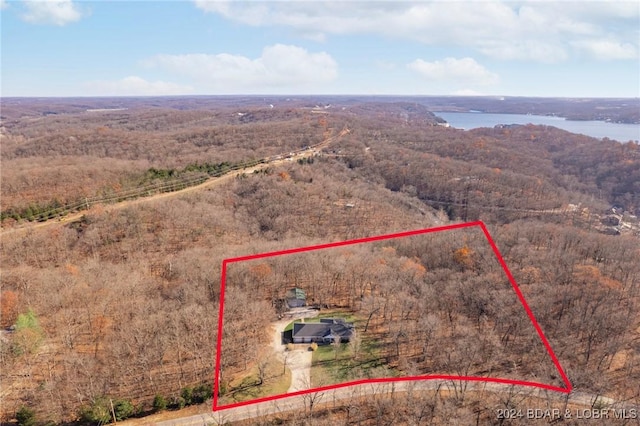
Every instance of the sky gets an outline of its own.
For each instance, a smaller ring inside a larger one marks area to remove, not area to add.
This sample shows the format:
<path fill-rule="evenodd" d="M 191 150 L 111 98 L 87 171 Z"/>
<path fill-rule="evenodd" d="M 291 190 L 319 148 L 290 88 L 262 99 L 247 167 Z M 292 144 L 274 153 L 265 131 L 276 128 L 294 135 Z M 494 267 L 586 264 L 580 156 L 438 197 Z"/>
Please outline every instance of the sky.
<path fill-rule="evenodd" d="M 130 96 L 268 94 L 482 95 L 560 97 L 640 97 L 640 1 L 566 1 L 560 0 L 514 1 L 362 1 L 348 0 L 323 2 L 318 0 L 228 1 L 216 0 L 149 1 L 0 0 L 1 28 L 0 96 Z"/>

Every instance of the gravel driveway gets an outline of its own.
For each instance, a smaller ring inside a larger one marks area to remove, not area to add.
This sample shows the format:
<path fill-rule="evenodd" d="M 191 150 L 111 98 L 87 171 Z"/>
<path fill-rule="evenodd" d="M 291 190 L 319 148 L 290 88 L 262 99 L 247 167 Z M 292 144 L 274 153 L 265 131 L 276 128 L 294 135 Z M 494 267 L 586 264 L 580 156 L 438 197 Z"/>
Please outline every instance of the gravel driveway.
<path fill-rule="evenodd" d="M 278 355 L 281 360 L 286 360 L 287 367 L 291 370 L 292 375 L 291 382 L 288 393 L 300 390 L 309 389 L 311 384 L 310 377 L 310 372 L 312 361 L 312 351 L 309 351 L 307 345 L 299 345 L 294 351 L 286 351 L 286 345 L 282 345 L 282 334 L 286 326 L 293 321 L 299 319 L 317 316 L 319 311 L 306 309 L 296 309 L 291 312 L 292 317 L 273 323 L 274 330 L 272 344 L 273 349 Z"/>

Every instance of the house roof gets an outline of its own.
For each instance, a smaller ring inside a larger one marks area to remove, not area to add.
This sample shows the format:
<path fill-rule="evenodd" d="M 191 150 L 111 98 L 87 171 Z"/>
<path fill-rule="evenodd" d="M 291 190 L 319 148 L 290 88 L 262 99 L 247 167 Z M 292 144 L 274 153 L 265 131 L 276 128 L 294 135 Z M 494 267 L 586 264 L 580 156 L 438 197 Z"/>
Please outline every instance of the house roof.
<path fill-rule="evenodd" d="M 310 338 L 314 339 L 321 338 L 328 338 L 331 336 L 340 336 L 342 339 L 349 340 L 353 334 L 353 324 L 347 323 L 343 320 L 332 320 L 331 322 L 325 318 L 321 323 L 293 323 L 293 338 Z"/>
<path fill-rule="evenodd" d="M 286 297 L 288 299 L 298 299 L 302 300 L 306 299 L 306 293 L 301 289 L 296 287 L 291 289 L 287 292 Z"/>
<path fill-rule="evenodd" d="M 330 333 L 327 324 L 323 323 L 294 323 L 293 328 L 293 337 L 316 338 L 322 338 Z"/>

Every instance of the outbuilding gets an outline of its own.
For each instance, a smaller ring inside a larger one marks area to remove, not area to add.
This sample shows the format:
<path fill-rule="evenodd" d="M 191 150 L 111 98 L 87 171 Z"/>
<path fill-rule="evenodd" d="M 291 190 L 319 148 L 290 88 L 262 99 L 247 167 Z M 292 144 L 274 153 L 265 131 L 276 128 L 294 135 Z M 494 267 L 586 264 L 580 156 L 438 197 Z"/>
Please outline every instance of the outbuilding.
<path fill-rule="evenodd" d="M 305 291 L 300 288 L 296 287 L 289 290 L 286 295 L 286 301 L 289 308 L 303 307 L 306 306 L 306 295 Z"/>

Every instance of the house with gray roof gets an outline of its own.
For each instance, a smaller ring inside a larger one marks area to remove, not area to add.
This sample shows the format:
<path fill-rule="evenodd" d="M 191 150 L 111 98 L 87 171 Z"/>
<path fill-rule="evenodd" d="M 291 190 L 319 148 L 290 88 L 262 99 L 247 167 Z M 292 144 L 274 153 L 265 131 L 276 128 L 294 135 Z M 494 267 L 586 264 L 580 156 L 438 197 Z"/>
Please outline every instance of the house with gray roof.
<path fill-rule="evenodd" d="M 353 323 L 347 323 L 344 319 L 338 318 L 325 318 L 316 323 L 306 323 L 302 322 L 293 324 L 292 337 L 294 343 L 331 343 L 338 337 L 341 342 L 349 342 L 355 332 Z"/>

